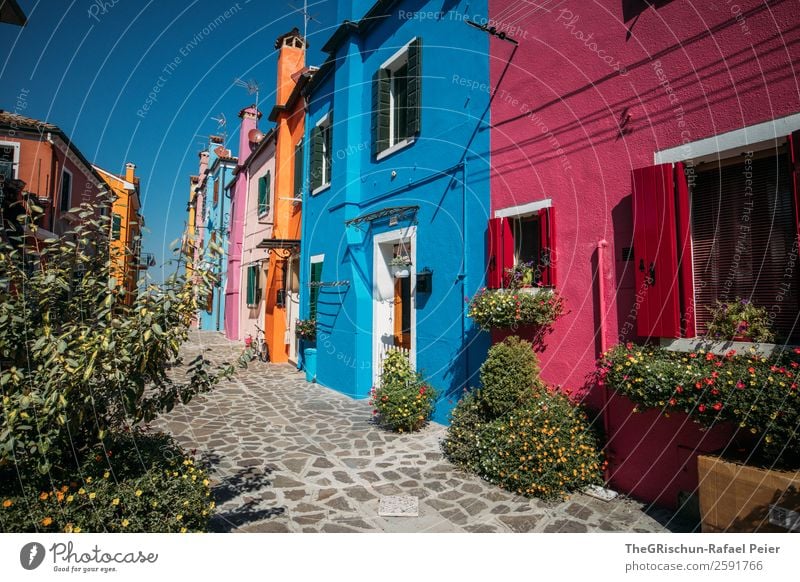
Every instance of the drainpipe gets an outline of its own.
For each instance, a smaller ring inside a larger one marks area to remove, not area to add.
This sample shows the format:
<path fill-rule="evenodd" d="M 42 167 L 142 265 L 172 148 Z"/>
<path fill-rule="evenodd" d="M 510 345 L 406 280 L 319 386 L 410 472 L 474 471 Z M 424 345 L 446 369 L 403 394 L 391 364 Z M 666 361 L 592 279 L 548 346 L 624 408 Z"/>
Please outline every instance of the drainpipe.
<path fill-rule="evenodd" d="M 597 358 L 602 356 L 607 351 L 606 332 L 605 274 L 605 258 L 608 242 L 604 239 L 600 239 L 597 244 L 597 255 L 598 265 L 597 269 L 598 291 L 599 315 L 599 343 L 600 353 Z M 609 420 L 608 416 L 609 394 L 608 389 L 603 380 L 601 378 L 600 383 L 603 393 L 602 415 L 604 432 L 607 440 L 609 438 Z M 610 479 L 610 466 L 608 463 L 604 472 L 604 479 L 607 484 Z"/>
<path fill-rule="evenodd" d="M 461 298 L 466 297 L 467 283 L 467 252 L 468 246 L 466 243 L 468 230 L 467 227 L 467 214 L 466 210 L 467 198 L 468 167 L 466 157 L 462 163 L 462 235 L 464 242 L 462 246 L 462 272 L 461 276 L 462 290 Z M 464 388 L 466 388 L 468 382 L 470 369 L 469 362 L 469 349 L 465 346 L 466 336 L 466 311 L 465 302 L 461 301 L 461 323 L 462 349 L 464 349 L 464 363 L 465 377 Z"/>

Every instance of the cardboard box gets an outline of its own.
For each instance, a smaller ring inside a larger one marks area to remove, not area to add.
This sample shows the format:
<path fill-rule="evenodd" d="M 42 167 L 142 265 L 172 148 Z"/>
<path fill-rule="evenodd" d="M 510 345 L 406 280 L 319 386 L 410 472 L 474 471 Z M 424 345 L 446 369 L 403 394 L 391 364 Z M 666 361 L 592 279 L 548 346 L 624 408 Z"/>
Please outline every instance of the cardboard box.
<path fill-rule="evenodd" d="M 800 531 L 800 471 L 777 471 L 750 466 L 723 460 L 717 457 L 701 455 L 698 459 L 700 508 L 703 532 L 735 532 L 739 533 Z"/>

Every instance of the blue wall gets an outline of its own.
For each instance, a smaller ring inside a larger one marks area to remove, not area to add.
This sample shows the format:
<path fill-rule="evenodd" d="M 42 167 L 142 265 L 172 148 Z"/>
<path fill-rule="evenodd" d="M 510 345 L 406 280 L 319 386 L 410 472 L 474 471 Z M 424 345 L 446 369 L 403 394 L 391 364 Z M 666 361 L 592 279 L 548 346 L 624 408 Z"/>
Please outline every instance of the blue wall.
<path fill-rule="evenodd" d="M 352 35 L 337 49 L 335 66 L 314 85 L 310 98 L 306 140 L 309 144 L 311 128 L 327 113 L 333 111 L 333 158 L 331 188 L 312 196 L 305 188 L 303 210 L 302 316 L 308 316 L 310 259 L 324 253 L 322 282 L 349 281 L 348 285 L 321 288 L 318 311 L 318 382 L 356 398 L 366 398 L 373 384 L 373 236 L 412 225 L 408 219 L 390 227 L 387 219 L 345 229 L 345 221 L 386 207 L 418 205 L 415 270 L 433 270 L 433 293 L 416 295 L 417 367 L 442 394 L 433 419 L 444 423 L 466 385 L 476 385 L 475 371 L 484 359 L 489 342 L 488 334 L 479 334 L 466 315 L 466 299 L 485 284 L 486 256 L 485 235 L 489 209 L 489 93 L 468 88 L 457 80 L 465 78 L 489 85 L 489 35 L 465 24 L 463 13 L 486 14 L 486 1 L 399 1 L 386 17 L 362 36 Z M 422 39 L 422 108 L 420 133 L 413 145 L 377 162 L 372 155 L 371 109 L 373 76 L 379 67 L 416 36 Z M 429 16 L 437 11 L 445 13 L 439 20 Z M 426 18 L 413 18 L 408 15 L 425 13 Z"/>
<path fill-rule="evenodd" d="M 216 242 L 226 254 L 228 246 L 228 231 L 230 223 L 230 200 L 227 196 L 225 185 L 230 181 L 234 165 L 228 162 L 219 162 L 216 153 L 211 150 L 209 158 L 209 169 L 213 170 L 208 176 L 205 188 L 205 207 L 204 212 L 208 213 L 203 237 L 204 253 L 203 261 L 209 260 L 207 249 L 212 232 L 217 231 Z M 214 290 L 214 296 L 210 313 L 201 307 L 200 312 L 200 330 L 220 331 L 224 330 L 224 292 L 226 283 L 227 257 L 223 256 L 214 258 L 213 272 L 217 273 L 221 278 L 219 285 Z M 219 182 L 219 193 L 217 205 L 213 205 L 215 182 Z"/>

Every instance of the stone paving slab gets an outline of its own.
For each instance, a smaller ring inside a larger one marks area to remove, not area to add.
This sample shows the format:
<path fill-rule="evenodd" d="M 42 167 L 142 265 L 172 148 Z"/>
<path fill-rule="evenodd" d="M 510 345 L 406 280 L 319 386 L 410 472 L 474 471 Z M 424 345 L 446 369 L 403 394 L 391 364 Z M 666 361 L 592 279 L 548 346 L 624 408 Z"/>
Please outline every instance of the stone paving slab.
<path fill-rule="evenodd" d="M 607 503 L 578 493 L 562 504 L 530 500 L 502 490 L 458 469 L 443 458 L 439 445 L 446 428 L 434 422 L 415 434 L 393 434 L 374 425 L 367 402 L 354 400 L 319 385 L 305 382 L 304 375 L 289 365 L 264 364 L 257 361 L 211 392 L 155 421 L 156 427 L 172 432 L 185 448 L 194 449 L 209 467 L 218 511 L 213 523 L 214 531 L 270 532 L 558 532 L 616 531 L 639 532 L 667 531 L 668 516 L 649 515 L 641 504 L 621 497 Z M 184 349 L 187 361 L 201 352 L 214 361 L 233 361 L 243 347 L 214 332 L 194 332 Z M 381 496 L 409 495 L 419 498 L 418 517 L 381 517 L 377 514 Z"/>

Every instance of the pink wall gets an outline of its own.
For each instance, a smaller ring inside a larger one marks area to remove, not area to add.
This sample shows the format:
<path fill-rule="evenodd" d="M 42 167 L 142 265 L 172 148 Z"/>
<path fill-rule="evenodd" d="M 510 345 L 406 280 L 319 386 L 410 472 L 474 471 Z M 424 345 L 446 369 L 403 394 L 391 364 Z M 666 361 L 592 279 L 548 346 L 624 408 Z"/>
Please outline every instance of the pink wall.
<path fill-rule="evenodd" d="M 231 204 L 227 275 L 225 303 L 225 336 L 234 340 L 241 340 L 239 321 L 239 297 L 242 279 L 241 264 L 243 235 L 247 188 L 247 173 L 244 169 L 237 175 Z M 238 156 L 238 160 L 246 160 L 252 151 L 248 136 L 251 130 L 256 127 L 257 119 L 261 114 L 253 105 L 240 111 L 239 115 L 241 119 Z"/>
<path fill-rule="evenodd" d="M 248 165 L 248 178 L 246 208 L 244 222 L 243 247 L 241 264 L 243 273 L 249 265 L 261 260 L 260 281 L 262 296 L 256 308 L 252 308 L 247 305 L 246 290 L 240 294 L 240 322 L 242 339 L 250 336 L 257 338 L 256 325 L 265 331 L 265 305 L 266 279 L 265 275 L 270 255 L 266 249 L 258 249 L 257 245 L 265 239 L 272 237 L 274 200 L 270 200 L 270 211 L 266 216 L 258 217 L 258 180 L 269 172 L 271 179 L 271 194 L 274 198 L 275 164 L 275 152 L 274 139 L 269 137 L 270 141 L 262 151 L 255 155 Z M 265 338 L 263 332 L 260 337 Z"/>
<path fill-rule="evenodd" d="M 800 92 L 790 63 L 800 62 L 800 13 L 794 0 L 778 0 L 765 7 L 761 0 L 742 0 L 735 3 L 674 0 L 623 22 L 622 1 L 568 2 L 549 12 L 524 8 L 512 0 L 489 0 L 494 25 L 521 42 L 505 74 L 512 44 L 492 39 L 492 86 L 498 90 L 492 105 L 492 211 L 550 197 L 558 213 L 558 286 L 568 301 L 569 313 L 557 323 L 541 356 L 543 377 L 550 383 L 570 387 L 597 408 L 602 404 L 602 393 L 588 382 L 599 350 L 596 268 L 596 242 L 604 237 L 609 243 L 606 268 L 607 340 L 610 345 L 635 338 L 633 263 L 621 261 L 622 248 L 632 246 L 631 169 L 654 164 L 654 152 L 799 112 Z M 664 421 L 630 413 L 623 403 L 615 404 L 611 413 L 612 429 L 617 432 L 610 446 L 615 484 L 646 499 L 672 505 L 682 485 L 669 479 L 687 463 L 680 451 L 698 444 L 697 428 L 676 418 Z"/>

